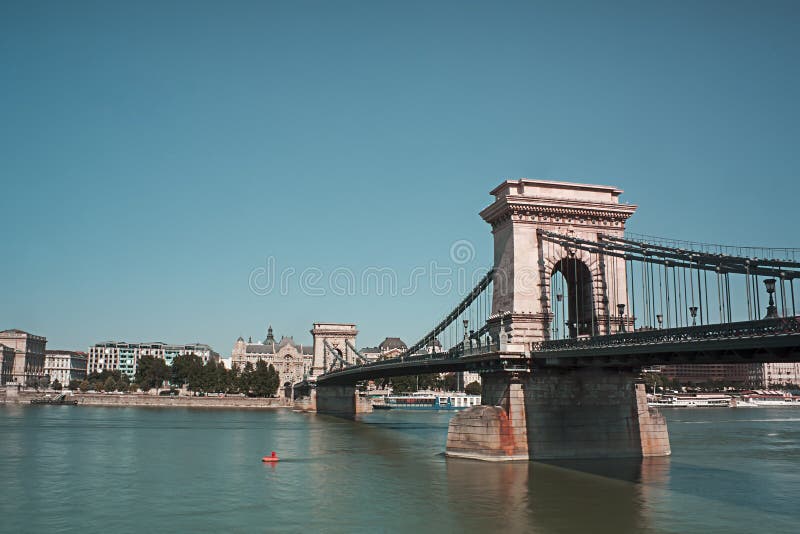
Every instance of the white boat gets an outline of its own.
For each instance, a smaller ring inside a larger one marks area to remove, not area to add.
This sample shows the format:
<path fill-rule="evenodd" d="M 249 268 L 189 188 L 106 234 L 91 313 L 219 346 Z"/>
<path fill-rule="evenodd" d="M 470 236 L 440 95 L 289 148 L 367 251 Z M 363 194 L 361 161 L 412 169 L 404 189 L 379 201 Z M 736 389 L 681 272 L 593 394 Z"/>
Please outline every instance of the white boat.
<path fill-rule="evenodd" d="M 731 396 L 723 394 L 699 394 L 695 395 L 683 394 L 652 396 L 648 399 L 648 406 L 655 407 L 683 407 L 687 408 L 702 407 L 727 407 L 731 406 Z"/>
<path fill-rule="evenodd" d="M 746 394 L 737 399 L 733 406 L 740 407 L 800 407 L 800 396 L 796 396 L 788 394 Z"/>
<path fill-rule="evenodd" d="M 420 391 L 407 395 L 387 395 L 383 403 L 373 402 L 373 406 L 380 409 L 419 409 L 452 410 L 461 409 L 481 404 L 481 395 L 468 395 L 464 393 L 447 393 L 428 391 Z"/>

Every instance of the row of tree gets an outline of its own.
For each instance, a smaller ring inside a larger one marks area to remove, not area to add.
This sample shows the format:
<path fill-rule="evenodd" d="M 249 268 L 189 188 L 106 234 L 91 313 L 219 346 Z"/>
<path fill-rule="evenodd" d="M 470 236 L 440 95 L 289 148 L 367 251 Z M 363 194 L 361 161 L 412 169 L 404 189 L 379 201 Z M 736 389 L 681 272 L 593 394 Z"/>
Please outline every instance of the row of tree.
<path fill-rule="evenodd" d="M 162 358 L 146 355 L 139 359 L 133 384 L 125 373 L 107 370 L 90 374 L 84 381 L 72 380 L 68 387 L 74 390 L 79 389 L 84 392 L 91 390 L 111 392 L 118 391 L 125 392 L 141 390 L 145 391 L 167 387 L 184 387 L 197 393 L 243 393 L 249 396 L 264 397 L 274 396 L 280 386 L 280 376 L 273 366 L 263 361 L 258 361 L 255 367 L 249 361 L 242 370 L 227 370 L 223 364 L 209 360 L 205 365 L 200 357 L 192 354 L 176 356 L 170 368 Z M 51 387 L 60 390 L 62 386 L 56 380 Z"/>

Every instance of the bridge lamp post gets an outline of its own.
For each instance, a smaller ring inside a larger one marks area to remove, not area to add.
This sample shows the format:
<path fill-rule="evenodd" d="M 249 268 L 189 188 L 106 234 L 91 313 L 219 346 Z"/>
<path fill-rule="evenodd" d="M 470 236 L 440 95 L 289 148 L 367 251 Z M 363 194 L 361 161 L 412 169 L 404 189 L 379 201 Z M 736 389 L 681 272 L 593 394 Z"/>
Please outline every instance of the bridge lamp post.
<path fill-rule="evenodd" d="M 620 332 L 625 332 L 624 317 L 625 304 L 618 304 L 617 307 L 620 322 L 619 331 Z"/>
<path fill-rule="evenodd" d="M 696 326 L 696 317 L 698 309 L 698 307 L 694 306 L 690 306 L 689 309 L 692 319 L 692 326 Z"/>
<path fill-rule="evenodd" d="M 656 317 L 658 324 L 658 328 L 661 329 L 662 327 L 663 319 L 663 315 L 661 314 L 657 314 Z"/>
<path fill-rule="evenodd" d="M 769 298 L 766 318 L 775 318 L 779 317 L 773 296 L 775 292 L 775 285 L 776 281 L 774 278 L 770 278 L 763 281 L 765 285 Z"/>

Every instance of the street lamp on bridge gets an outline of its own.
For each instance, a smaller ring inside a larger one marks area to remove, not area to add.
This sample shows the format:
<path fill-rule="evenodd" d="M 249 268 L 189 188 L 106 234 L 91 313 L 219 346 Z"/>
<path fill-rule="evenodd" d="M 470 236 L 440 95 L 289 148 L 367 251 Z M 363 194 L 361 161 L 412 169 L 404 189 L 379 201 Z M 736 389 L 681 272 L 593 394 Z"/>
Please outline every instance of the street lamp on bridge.
<path fill-rule="evenodd" d="M 689 309 L 693 322 L 692 321 L 692 326 L 696 326 L 696 317 L 698 309 L 698 307 L 694 306 L 690 306 Z"/>
<path fill-rule="evenodd" d="M 658 328 L 661 329 L 662 327 L 663 319 L 663 315 L 661 314 L 657 314 L 656 317 L 658 324 Z"/>
<path fill-rule="evenodd" d="M 775 292 L 775 287 L 776 281 L 774 278 L 770 278 L 763 281 L 765 285 L 769 298 L 766 317 L 764 318 L 775 318 L 779 317 L 773 296 Z"/>
<path fill-rule="evenodd" d="M 624 317 L 625 304 L 618 304 L 617 307 L 618 313 L 620 320 L 619 332 L 625 332 Z"/>

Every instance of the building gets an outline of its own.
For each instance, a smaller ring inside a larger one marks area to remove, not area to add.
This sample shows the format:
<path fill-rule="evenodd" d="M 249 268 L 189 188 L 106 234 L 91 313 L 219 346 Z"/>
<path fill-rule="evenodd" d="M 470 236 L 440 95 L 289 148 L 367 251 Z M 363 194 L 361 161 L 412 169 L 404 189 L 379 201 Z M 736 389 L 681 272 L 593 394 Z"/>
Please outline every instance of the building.
<path fill-rule="evenodd" d="M 683 384 L 700 384 L 713 382 L 727 386 L 747 386 L 754 385 L 755 375 L 760 364 L 744 363 L 740 364 L 688 364 L 666 365 L 660 367 L 660 371 L 665 377 Z"/>
<path fill-rule="evenodd" d="M 13 371 L 15 352 L 13 348 L 0 344 L 0 386 L 12 381 Z"/>
<path fill-rule="evenodd" d="M 269 325 L 266 337 L 263 342 L 253 342 L 251 337 L 246 343 L 243 338 L 239 337 L 234 345 L 231 356 L 231 368 L 240 370 L 250 363 L 254 368 L 258 361 L 262 360 L 273 366 L 279 375 L 281 386 L 298 383 L 307 376 L 313 366 L 313 351 L 312 346 L 294 343 L 293 337 L 282 336 L 279 342 L 275 340 L 272 327 Z M 284 395 L 284 387 L 279 387 L 279 394 Z"/>
<path fill-rule="evenodd" d="M 397 357 L 407 350 L 407 345 L 398 337 L 387 337 L 376 347 L 363 347 L 359 352 L 369 361 L 374 361 Z"/>
<path fill-rule="evenodd" d="M 752 364 L 751 386 L 761 388 L 768 388 L 787 384 L 795 386 L 800 386 L 800 363 L 764 363 L 762 364 Z"/>
<path fill-rule="evenodd" d="M 70 351 L 66 350 L 46 350 L 44 371 L 49 377 L 51 383 L 57 380 L 61 384 L 66 386 L 73 380 L 82 380 L 86 378 L 87 374 L 87 354 L 83 352 Z"/>
<path fill-rule="evenodd" d="M 44 376 L 44 366 L 46 346 L 46 337 L 36 335 L 17 329 L 11 329 L 0 332 L 0 343 L 14 350 L 13 367 L 10 381 L 25 385 Z"/>
<path fill-rule="evenodd" d="M 87 367 L 87 373 L 101 372 L 105 370 L 118 370 L 124 373 L 131 379 L 135 377 L 138 360 L 143 356 L 152 356 L 164 359 L 167 364 L 171 366 L 173 360 L 176 356 L 193 354 L 201 358 L 204 364 L 210 361 L 219 362 L 219 354 L 212 349 L 209 345 L 198 343 L 182 345 L 168 344 L 160 342 L 134 343 L 111 341 L 98 343 L 89 348 Z"/>

